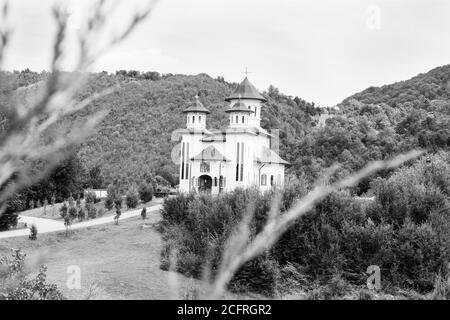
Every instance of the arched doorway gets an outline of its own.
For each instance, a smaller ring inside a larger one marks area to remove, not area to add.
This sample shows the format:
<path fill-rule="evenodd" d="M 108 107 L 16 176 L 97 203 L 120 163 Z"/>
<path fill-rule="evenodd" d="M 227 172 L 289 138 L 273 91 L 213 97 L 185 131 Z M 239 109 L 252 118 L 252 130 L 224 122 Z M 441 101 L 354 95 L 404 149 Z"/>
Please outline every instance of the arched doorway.
<path fill-rule="evenodd" d="M 211 192 L 212 186 L 212 179 L 210 176 L 206 175 L 203 175 L 199 177 L 198 186 L 198 190 L 201 192 Z"/>

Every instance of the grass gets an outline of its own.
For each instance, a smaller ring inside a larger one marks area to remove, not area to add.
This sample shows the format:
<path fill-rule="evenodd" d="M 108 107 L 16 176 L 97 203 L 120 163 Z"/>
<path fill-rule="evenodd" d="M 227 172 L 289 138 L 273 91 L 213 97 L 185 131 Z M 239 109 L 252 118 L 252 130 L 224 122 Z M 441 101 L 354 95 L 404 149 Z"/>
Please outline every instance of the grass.
<path fill-rule="evenodd" d="M 150 213 L 145 221 L 139 218 L 133 218 L 122 221 L 117 227 L 114 223 L 75 231 L 66 239 L 64 232 L 51 234 L 39 235 L 36 241 L 30 241 L 27 237 L 5 239 L 0 242 L 0 256 L 9 255 L 11 248 L 21 248 L 27 255 L 28 261 L 37 261 L 48 266 L 48 282 L 57 284 L 64 295 L 70 299 L 85 299 L 91 289 L 96 287 L 90 298 L 97 299 L 168 299 L 176 297 L 168 284 L 168 273 L 159 269 L 161 244 L 160 234 L 156 230 L 156 225 L 160 219 L 159 213 Z M 79 266 L 81 270 L 81 290 L 69 290 L 66 285 L 68 276 L 67 268 L 74 265 Z M 197 285 L 198 282 L 179 275 L 179 292 L 181 296 L 190 290 L 191 285 Z"/>

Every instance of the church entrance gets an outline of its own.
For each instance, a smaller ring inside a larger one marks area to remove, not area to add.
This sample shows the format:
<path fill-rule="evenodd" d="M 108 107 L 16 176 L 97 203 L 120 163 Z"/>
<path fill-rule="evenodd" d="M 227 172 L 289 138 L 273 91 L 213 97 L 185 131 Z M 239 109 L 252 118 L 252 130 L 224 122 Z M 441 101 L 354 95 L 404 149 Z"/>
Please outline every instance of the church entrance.
<path fill-rule="evenodd" d="M 211 192 L 212 186 L 212 179 L 210 176 L 206 175 L 203 175 L 199 177 L 199 179 L 198 188 L 200 192 Z"/>

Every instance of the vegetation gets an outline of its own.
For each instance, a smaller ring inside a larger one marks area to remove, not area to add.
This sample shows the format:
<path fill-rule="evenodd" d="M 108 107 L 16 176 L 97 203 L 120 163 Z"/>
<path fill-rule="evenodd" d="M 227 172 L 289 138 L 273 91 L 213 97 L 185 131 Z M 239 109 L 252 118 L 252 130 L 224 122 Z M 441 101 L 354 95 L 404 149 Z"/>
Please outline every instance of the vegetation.
<path fill-rule="evenodd" d="M 126 203 L 127 208 L 136 208 L 139 203 L 139 194 L 137 189 L 135 186 L 131 186 L 129 190 L 127 192 L 125 201 Z"/>
<path fill-rule="evenodd" d="M 38 229 L 37 229 L 36 225 L 33 224 L 30 228 L 30 232 L 29 239 L 32 240 L 37 240 Z"/>
<path fill-rule="evenodd" d="M 36 277 L 30 279 L 25 271 L 25 254 L 19 250 L 12 250 L 13 252 L 11 257 L 0 257 L 0 300 L 63 300 L 64 296 L 57 289 L 56 285 L 46 283 L 46 266 L 41 266 Z"/>
<path fill-rule="evenodd" d="M 230 288 L 239 291 L 252 291 L 264 294 L 274 295 L 286 285 L 287 280 L 298 284 L 297 289 L 316 283 L 331 283 L 337 279 L 347 285 L 360 286 L 367 280 L 366 270 L 369 265 L 377 265 L 381 268 L 384 290 L 391 293 L 400 290 L 413 290 L 423 294 L 433 292 L 438 274 L 445 279 L 449 276 L 447 266 L 450 260 L 450 212 L 449 208 L 450 166 L 448 160 L 449 153 L 442 153 L 423 157 L 411 166 L 402 168 L 390 178 L 379 178 L 372 186 L 376 201 L 368 204 L 354 198 L 348 191 L 333 192 L 288 228 L 281 236 L 274 247 L 243 265 L 231 280 Z M 177 270 L 189 276 L 201 278 L 206 263 L 211 269 L 213 278 L 226 256 L 225 247 L 241 221 L 252 217 L 248 232 L 251 240 L 267 224 L 275 194 L 260 195 L 257 191 L 238 190 L 215 198 L 208 195 L 180 195 L 165 200 L 162 213 L 163 239 L 165 244 L 162 254 L 162 268 L 168 269 L 171 252 L 177 252 Z M 299 181 L 284 190 L 280 205 L 281 215 L 289 209 L 297 198 L 307 193 L 306 181 Z M 393 187 L 386 190 L 386 184 Z M 249 209 L 254 213 L 249 216 Z M 288 278 L 290 272 L 293 278 Z"/>
<path fill-rule="evenodd" d="M 153 188 L 150 184 L 144 183 L 139 187 L 139 197 L 143 203 L 146 203 L 152 201 L 153 197 Z"/>

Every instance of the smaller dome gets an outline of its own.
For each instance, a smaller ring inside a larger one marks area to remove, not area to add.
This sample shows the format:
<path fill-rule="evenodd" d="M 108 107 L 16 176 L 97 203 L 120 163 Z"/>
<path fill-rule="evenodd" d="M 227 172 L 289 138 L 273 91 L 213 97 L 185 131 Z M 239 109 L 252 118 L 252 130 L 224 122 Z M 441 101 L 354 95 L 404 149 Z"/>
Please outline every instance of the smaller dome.
<path fill-rule="evenodd" d="M 231 107 L 231 108 L 225 111 L 226 113 L 237 112 L 241 112 L 254 113 L 254 111 L 253 111 L 247 107 L 246 106 L 245 104 L 240 101 L 236 103 Z"/>
<path fill-rule="evenodd" d="M 204 113 L 208 114 L 211 112 L 207 109 L 206 109 L 200 101 L 198 96 L 196 96 L 196 101 L 186 109 L 182 112 L 185 113 L 192 113 L 190 112 Z"/>

